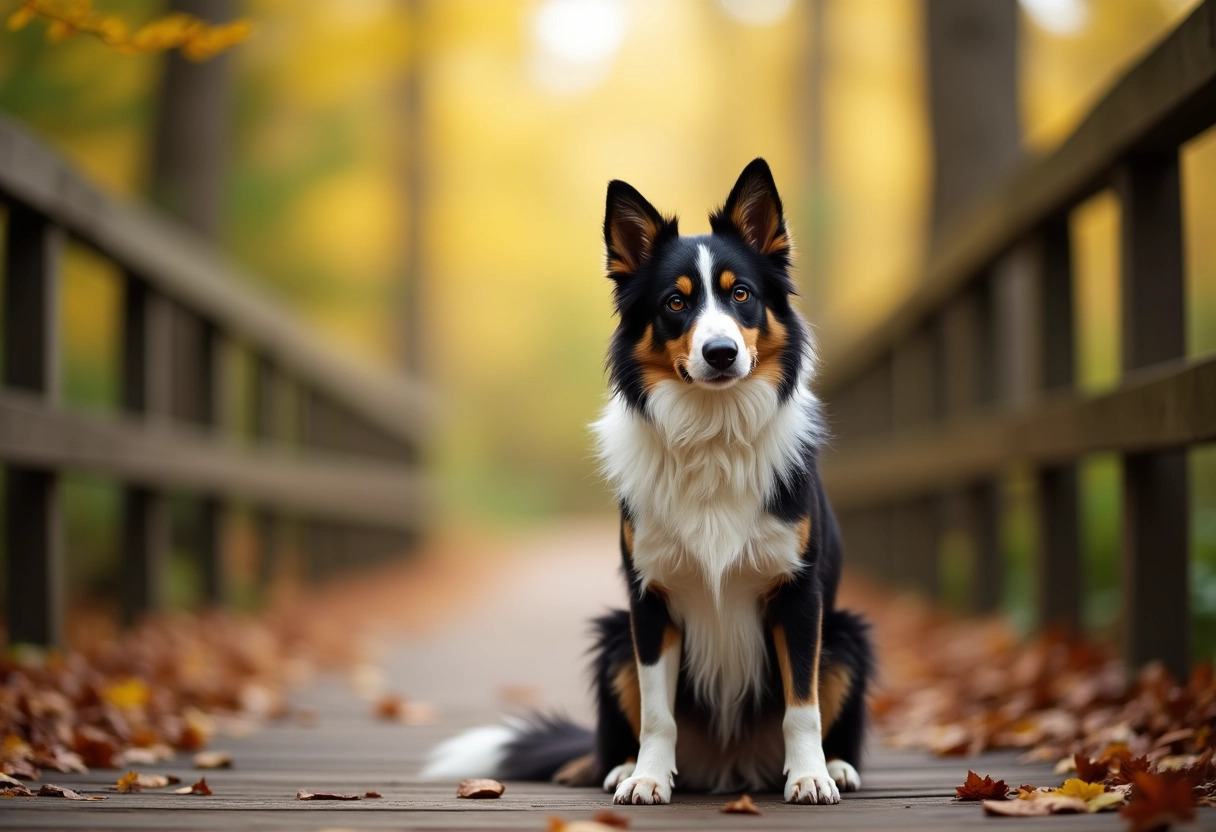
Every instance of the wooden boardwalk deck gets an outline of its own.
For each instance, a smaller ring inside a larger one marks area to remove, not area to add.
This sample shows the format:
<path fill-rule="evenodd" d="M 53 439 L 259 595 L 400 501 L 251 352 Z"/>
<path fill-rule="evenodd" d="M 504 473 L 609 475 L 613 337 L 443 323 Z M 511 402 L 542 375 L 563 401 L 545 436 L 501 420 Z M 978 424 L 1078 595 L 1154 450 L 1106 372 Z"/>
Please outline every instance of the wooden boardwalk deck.
<path fill-rule="evenodd" d="M 494 719 L 503 710 L 501 689 L 514 684 L 516 698 L 531 688 L 538 692 L 538 704 L 587 713 L 583 668 L 583 620 L 619 598 L 612 534 L 577 534 L 561 533 L 477 566 L 482 578 L 460 609 L 425 632 L 385 637 L 376 663 L 383 671 L 385 688 L 438 704 L 440 720 L 427 726 L 408 726 L 374 720 L 371 705 L 357 696 L 346 678 L 325 677 L 294 695 L 293 703 L 317 713 L 314 727 L 285 721 L 243 738 L 221 738 L 212 745 L 232 752 L 235 768 L 205 773 L 215 795 L 200 797 L 151 792 L 128 794 L 105 793 L 119 773 L 99 770 L 86 775 L 48 775 L 50 782 L 109 796 L 106 801 L 83 803 L 40 798 L 0 801 L 0 828 L 25 830 L 126 829 L 195 830 L 484 829 L 546 830 L 550 815 L 579 821 L 610 805 L 608 796 L 594 789 L 572 789 L 543 784 L 509 783 L 502 799 L 488 801 L 458 800 L 453 784 L 423 784 L 413 776 L 428 747 L 458 729 Z M 1049 766 L 1019 766 L 1012 754 L 988 755 L 978 760 L 932 758 L 918 753 L 888 751 L 872 741 L 860 793 L 847 796 L 841 805 L 824 807 L 785 806 L 778 795 L 754 795 L 763 816 L 722 815 L 718 810 L 726 798 L 677 793 L 673 805 L 662 807 L 615 807 L 638 829 L 876 829 L 935 830 L 992 825 L 1001 830 L 1122 829 L 1125 825 L 1116 813 L 1017 820 L 984 817 L 979 805 L 953 803 L 954 789 L 970 767 L 1014 783 L 1058 783 Z M 297 791 L 379 792 L 383 798 L 348 802 L 305 802 L 294 799 Z M 191 782 L 198 776 L 186 759 L 144 771 L 176 774 Z M 1193 828 L 1216 828 L 1216 810 L 1203 810 Z"/>

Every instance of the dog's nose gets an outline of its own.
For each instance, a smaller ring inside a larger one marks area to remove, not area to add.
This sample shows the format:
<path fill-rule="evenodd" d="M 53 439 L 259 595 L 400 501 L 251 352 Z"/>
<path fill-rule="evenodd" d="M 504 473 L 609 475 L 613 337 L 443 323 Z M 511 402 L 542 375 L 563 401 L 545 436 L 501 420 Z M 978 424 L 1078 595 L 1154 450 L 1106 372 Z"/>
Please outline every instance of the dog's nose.
<path fill-rule="evenodd" d="M 719 338 L 707 342 L 703 348 L 703 357 L 711 366 L 720 371 L 726 371 L 733 363 L 737 355 L 737 348 L 734 342 L 728 338 Z"/>

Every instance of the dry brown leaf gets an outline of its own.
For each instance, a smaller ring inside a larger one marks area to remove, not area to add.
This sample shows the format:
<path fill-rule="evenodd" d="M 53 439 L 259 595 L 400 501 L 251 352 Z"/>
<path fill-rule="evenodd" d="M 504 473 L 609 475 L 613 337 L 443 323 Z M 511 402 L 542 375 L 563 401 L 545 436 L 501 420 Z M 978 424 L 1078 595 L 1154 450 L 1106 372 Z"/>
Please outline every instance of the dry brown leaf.
<path fill-rule="evenodd" d="M 94 801 L 107 799 L 103 796 L 86 796 L 72 790 L 52 784 L 43 784 L 37 793 L 37 796 L 61 798 L 71 800 Z"/>
<path fill-rule="evenodd" d="M 459 785 L 457 793 L 457 798 L 480 799 L 491 799 L 500 797 L 505 792 L 505 787 L 501 782 L 491 779 L 481 778 L 463 780 Z"/>
<path fill-rule="evenodd" d="M 213 792 L 206 782 L 205 776 L 193 785 L 187 786 L 174 790 L 173 794 L 184 795 L 192 795 L 211 796 Z"/>
<path fill-rule="evenodd" d="M 366 791 L 363 797 L 370 799 L 378 799 L 382 797 L 380 793 L 373 791 Z"/>
<path fill-rule="evenodd" d="M 376 704 L 374 708 L 374 713 L 377 719 L 391 721 L 400 721 L 402 717 L 405 704 L 405 699 L 401 695 L 395 694 L 387 694 L 380 699 Z"/>
<path fill-rule="evenodd" d="M 761 815 L 762 812 L 754 803 L 749 794 L 743 794 L 736 800 L 730 801 L 721 807 L 720 812 L 724 813 Z"/>
<path fill-rule="evenodd" d="M 1100 761 L 1093 761 L 1083 754 L 1075 754 L 1073 758 L 1076 773 L 1080 779 L 1089 782 L 1099 782 L 1104 780 L 1109 776 L 1110 770 L 1108 763 Z"/>
<path fill-rule="evenodd" d="M 625 829 L 629 828 L 631 822 L 629 818 L 606 809 L 596 812 L 593 816 L 593 821 L 602 825 L 619 829 Z"/>
<path fill-rule="evenodd" d="M 0 798 L 33 797 L 35 793 L 23 784 L 17 783 L 14 785 L 4 785 L 0 790 Z"/>
<path fill-rule="evenodd" d="M 1146 832 L 1193 819 L 1195 815 L 1195 797 L 1190 779 L 1151 773 L 1136 773 L 1130 802 L 1120 810 L 1120 814 L 1129 820 L 1131 832 Z"/>
<path fill-rule="evenodd" d="M 193 764 L 196 769 L 209 769 L 232 768 L 232 758 L 230 752 L 221 750 L 199 752 L 193 756 Z"/>
<path fill-rule="evenodd" d="M 346 801 L 361 800 L 360 795 L 356 794 L 328 793 L 315 793 L 304 790 L 298 790 L 296 797 L 297 800 L 327 800 Z"/>
<path fill-rule="evenodd" d="M 978 800 L 1003 799 L 1009 794 L 1010 789 L 1004 780 L 995 781 L 989 776 L 981 778 L 974 772 L 969 770 L 964 785 L 956 787 L 956 799 L 961 801 Z"/>
<path fill-rule="evenodd" d="M 550 816 L 548 820 L 547 832 L 614 832 L 621 827 L 606 824 L 592 820 L 568 821 L 556 816 Z"/>
<path fill-rule="evenodd" d="M 1088 811 L 1085 802 L 1077 798 L 1038 793 L 1029 799 L 1009 800 L 984 800 L 982 805 L 986 814 L 1019 817 L 1028 817 L 1067 813 L 1084 813 Z"/>

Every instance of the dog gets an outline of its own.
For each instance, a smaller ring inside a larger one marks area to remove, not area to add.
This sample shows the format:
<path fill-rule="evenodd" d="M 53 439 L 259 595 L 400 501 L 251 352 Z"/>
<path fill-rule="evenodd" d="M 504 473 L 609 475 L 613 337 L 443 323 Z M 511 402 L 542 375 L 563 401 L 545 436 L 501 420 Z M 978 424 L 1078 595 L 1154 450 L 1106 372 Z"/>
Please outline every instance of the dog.
<path fill-rule="evenodd" d="M 620 804 L 669 804 L 675 784 L 691 791 L 781 790 L 789 803 L 838 803 L 841 792 L 859 789 L 867 689 L 874 663 L 867 623 L 858 615 L 835 606 L 842 559 L 841 538 L 818 471 L 818 454 L 827 437 L 820 405 L 811 388 L 816 361 L 812 334 L 792 302 L 791 245 L 780 198 L 767 162 L 757 158 L 744 169 L 722 207 L 710 215 L 711 234 L 681 237 L 676 218 L 663 216 L 635 188 L 619 180 L 609 183 L 603 231 L 619 323 L 608 347 L 611 398 L 593 428 L 602 469 L 620 505 L 620 548 L 630 607 L 596 618 L 593 669 L 599 716 L 593 733 L 559 717 L 541 715 L 471 731 L 439 745 L 422 775 L 428 779 L 481 776 L 525 780 L 553 778 L 575 784 L 599 783 Z"/>

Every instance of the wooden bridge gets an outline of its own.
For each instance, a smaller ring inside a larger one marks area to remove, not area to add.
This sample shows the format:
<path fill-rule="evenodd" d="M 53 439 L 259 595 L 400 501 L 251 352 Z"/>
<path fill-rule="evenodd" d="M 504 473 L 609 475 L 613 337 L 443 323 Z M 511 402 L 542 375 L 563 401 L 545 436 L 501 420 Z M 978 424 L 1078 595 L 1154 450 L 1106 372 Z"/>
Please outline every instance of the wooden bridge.
<path fill-rule="evenodd" d="M 1113 451 L 1123 457 L 1123 651 L 1133 666 L 1159 658 L 1178 671 L 1189 665 L 1187 449 L 1216 439 L 1216 357 L 1185 355 L 1184 238 L 1180 193 L 1179 150 L 1216 121 L 1216 0 L 1207 0 L 1117 83 L 1057 151 L 1029 163 L 959 216 L 937 241 L 917 289 L 886 322 L 852 342 L 825 344 L 820 385 L 839 439 L 824 468 L 854 566 L 931 595 L 939 591 L 938 551 L 944 533 L 963 533 L 972 543 L 975 611 L 994 610 L 1001 595 L 1002 477 L 1029 470 L 1035 483 L 1038 529 L 1036 602 L 1040 624 L 1078 625 L 1082 600 L 1077 463 L 1088 454 Z M 369 372 L 317 344 L 308 331 L 240 280 L 234 268 L 179 229 L 100 192 L 17 126 L 0 122 L 0 198 L 7 210 L 0 403 L 0 462 L 4 463 L 9 637 L 49 644 L 61 639 L 63 563 L 57 482 L 65 470 L 97 471 L 125 485 L 123 554 L 128 616 L 156 607 L 166 547 L 165 494 L 172 489 L 196 495 L 205 511 L 196 546 L 212 601 L 220 598 L 219 526 L 226 507 L 238 501 L 257 506 L 263 568 L 268 574 L 287 524 L 301 530 L 311 574 L 399 552 L 426 527 L 427 495 L 420 466 L 427 422 L 426 394 L 409 382 Z M 218 795 L 196 800 L 150 794 L 116 795 L 97 805 L 35 801 L 0 807 L 0 824 L 8 828 L 544 828 L 549 814 L 580 820 L 606 804 L 599 792 L 513 784 L 497 803 L 456 801 L 449 786 L 425 786 L 410 779 L 424 748 L 451 730 L 496 716 L 495 686 L 541 675 L 547 701 L 582 710 L 581 622 L 615 586 L 610 534 L 580 557 L 516 561 L 494 589 L 430 634 L 396 642 L 386 670 L 408 691 L 440 703 L 443 719 L 432 727 L 387 729 L 369 719 L 366 708 L 333 680 L 303 694 L 320 712 L 319 728 L 278 727 L 230 744 L 239 768 L 209 777 Z M 967 766 L 874 747 L 863 792 L 836 808 L 786 807 L 762 797 L 763 817 L 719 816 L 717 798 L 681 796 L 673 807 L 628 810 L 634 828 L 972 827 L 979 813 L 949 801 Z M 57 255 L 66 235 L 91 247 L 123 271 L 122 413 L 104 416 L 64 407 L 58 398 Z M 1122 377 L 1116 389 L 1090 396 L 1075 385 L 1075 318 L 1069 215 L 1083 200 L 1109 188 L 1121 203 Z M 257 356 L 252 437 L 223 423 L 224 354 L 235 343 Z M 1006 827 L 1117 828 L 1117 816 L 991 821 Z M 297 789 L 381 792 L 381 800 L 319 805 L 293 799 Z M 537 609 L 512 574 L 561 581 L 558 606 Z M 984 770 L 1018 784 L 1045 774 L 998 757 L 983 761 Z M 189 350 L 171 347 L 171 318 L 196 334 Z M 108 775 L 65 776 L 63 784 L 97 788 Z"/>

